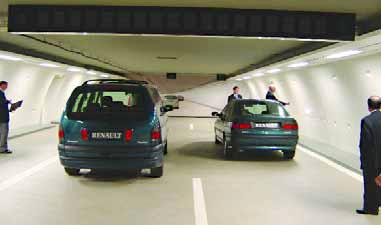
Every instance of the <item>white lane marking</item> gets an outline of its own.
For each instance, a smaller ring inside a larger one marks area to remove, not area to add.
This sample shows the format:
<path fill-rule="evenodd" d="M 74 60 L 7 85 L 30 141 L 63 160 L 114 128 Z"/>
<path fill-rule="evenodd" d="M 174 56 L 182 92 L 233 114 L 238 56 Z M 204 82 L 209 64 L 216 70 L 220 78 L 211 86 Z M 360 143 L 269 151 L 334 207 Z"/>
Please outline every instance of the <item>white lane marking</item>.
<path fill-rule="evenodd" d="M 363 182 L 363 177 L 360 175 L 342 166 L 327 158 L 308 149 L 301 146 L 297 146 L 297 148 L 301 150 L 303 152 L 313 157 L 330 166 L 347 175 L 357 180 L 358 181 Z"/>
<path fill-rule="evenodd" d="M 36 165 L 31 168 L 5 180 L 1 182 L 0 183 L 0 191 L 3 191 L 14 185 L 28 177 L 38 172 L 47 166 L 57 161 L 57 157 L 53 157 Z"/>
<path fill-rule="evenodd" d="M 205 202 L 204 196 L 201 179 L 199 178 L 194 178 L 192 179 L 193 187 L 194 209 L 195 219 L 195 224 L 198 225 L 206 225 L 208 224 L 207 217 Z"/>

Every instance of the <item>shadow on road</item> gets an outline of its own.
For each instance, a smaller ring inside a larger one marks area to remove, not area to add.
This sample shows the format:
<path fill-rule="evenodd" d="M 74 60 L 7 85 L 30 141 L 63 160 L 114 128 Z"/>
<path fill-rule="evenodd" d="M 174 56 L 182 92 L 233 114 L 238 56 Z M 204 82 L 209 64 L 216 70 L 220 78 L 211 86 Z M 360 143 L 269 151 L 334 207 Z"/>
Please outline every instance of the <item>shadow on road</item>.
<path fill-rule="evenodd" d="M 142 174 L 140 170 L 124 170 L 120 171 L 112 170 L 94 170 L 90 171 L 87 171 L 82 173 L 83 181 L 87 180 L 88 181 L 112 182 L 121 182 L 127 184 L 127 182 L 130 183 L 140 179 L 147 179 L 149 180 L 156 179 L 158 178 L 154 178 L 148 177 L 148 174 L 144 173 L 143 172 Z"/>
<path fill-rule="evenodd" d="M 213 142 L 205 141 L 203 142 L 194 142 L 187 144 L 183 146 L 177 150 L 181 155 L 191 156 L 201 158 L 207 158 L 212 160 L 225 161 L 233 161 L 268 162 L 286 162 L 291 160 L 284 159 L 282 153 L 279 151 L 256 151 L 240 153 L 233 159 L 225 159 L 223 152 L 223 145 L 220 144 L 218 145 Z"/>

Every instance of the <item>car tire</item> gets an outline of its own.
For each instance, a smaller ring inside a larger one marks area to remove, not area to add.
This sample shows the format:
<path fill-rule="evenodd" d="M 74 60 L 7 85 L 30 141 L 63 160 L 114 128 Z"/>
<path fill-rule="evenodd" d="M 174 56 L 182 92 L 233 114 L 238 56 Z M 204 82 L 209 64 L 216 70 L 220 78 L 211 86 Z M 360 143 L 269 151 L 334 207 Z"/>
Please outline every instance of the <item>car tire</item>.
<path fill-rule="evenodd" d="M 216 134 L 215 136 L 215 144 L 220 144 L 222 143 L 218 140 Z"/>
<path fill-rule="evenodd" d="M 234 156 L 233 149 L 232 149 L 228 147 L 229 145 L 228 141 L 226 139 L 224 135 L 223 148 L 224 149 L 223 152 L 226 159 L 232 159 Z"/>
<path fill-rule="evenodd" d="M 167 141 L 164 147 L 163 154 L 166 155 L 168 154 L 168 144 Z"/>
<path fill-rule="evenodd" d="M 155 178 L 159 178 L 163 176 L 163 166 L 159 167 L 153 168 L 151 168 L 151 172 L 149 176 Z"/>
<path fill-rule="evenodd" d="M 66 173 L 70 176 L 80 176 L 80 169 L 72 168 L 68 168 L 66 167 L 64 168 Z"/>
<path fill-rule="evenodd" d="M 285 159 L 293 159 L 295 155 L 295 151 L 283 151 L 283 155 Z"/>

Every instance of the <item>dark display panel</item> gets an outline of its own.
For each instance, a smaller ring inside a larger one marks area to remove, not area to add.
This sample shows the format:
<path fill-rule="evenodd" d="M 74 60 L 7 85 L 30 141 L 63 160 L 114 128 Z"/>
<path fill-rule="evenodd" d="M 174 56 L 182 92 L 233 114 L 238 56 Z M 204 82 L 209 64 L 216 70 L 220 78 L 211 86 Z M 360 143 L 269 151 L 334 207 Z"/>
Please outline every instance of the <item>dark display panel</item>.
<path fill-rule="evenodd" d="M 15 32 L 58 33 L 63 32 L 80 33 L 84 32 L 93 33 L 134 34 L 157 34 L 180 35 L 215 36 L 271 37 L 296 38 L 336 40 L 354 40 L 356 23 L 355 14 L 344 13 L 307 12 L 266 10 L 223 9 L 209 8 L 182 8 L 160 7 L 132 7 L 84 6 L 50 6 L 28 5 L 10 5 L 8 26 L 9 32 Z"/>

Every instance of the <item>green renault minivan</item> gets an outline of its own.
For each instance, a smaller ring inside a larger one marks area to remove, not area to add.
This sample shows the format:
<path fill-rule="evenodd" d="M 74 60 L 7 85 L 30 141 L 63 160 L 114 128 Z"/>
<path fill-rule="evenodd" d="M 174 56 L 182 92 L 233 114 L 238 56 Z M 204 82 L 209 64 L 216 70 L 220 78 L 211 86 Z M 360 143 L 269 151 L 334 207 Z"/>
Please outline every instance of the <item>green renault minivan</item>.
<path fill-rule="evenodd" d="M 60 160 L 67 174 L 75 176 L 80 174 L 80 169 L 127 170 L 133 170 L 150 169 L 151 177 L 161 177 L 163 173 L 163 158 L 167 151 L 167 112 L 172 110 L 172 106 L 162 106 L 162 100 L 157 89 L 146 82 L 120 79 L 105 79 L 88 81 L 74 89 L 68 101 L 61 118 L 59 130 L 59 143 L 58 147 Z"/>

